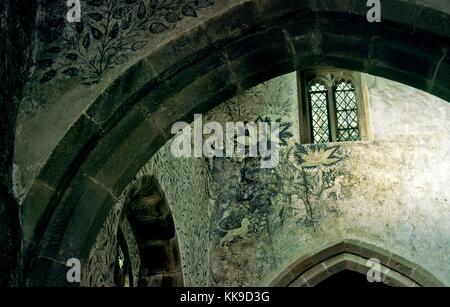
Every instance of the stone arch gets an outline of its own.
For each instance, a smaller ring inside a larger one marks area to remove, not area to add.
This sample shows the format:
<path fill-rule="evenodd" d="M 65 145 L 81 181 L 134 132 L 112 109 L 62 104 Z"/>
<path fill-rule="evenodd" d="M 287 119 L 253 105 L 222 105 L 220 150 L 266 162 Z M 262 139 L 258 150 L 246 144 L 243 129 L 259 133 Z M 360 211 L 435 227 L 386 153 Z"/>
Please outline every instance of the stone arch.
<path fill-rule="evenodd" d="M 369 269 L 366 265 L 368 259 L 352 254 L 344 253 L 328 259 L 310 269 L 299 277 L 288 286 L 291 287 L 313 287 L 329 277 L 330 277 L 346 269 L 352 271 L 366 275 Z M 391 270 L 383 265 L 380 265 L 380 277 L 383 283 L 395 287 L 418 287 L 420 286 L 408 277 Z"/>
<path fill-rule="evenodd" d="M 180 255 L 176 232 L 171 210 L 162 189 L 154 177 L 148 175 L 139 178 L 137 182 L 133 185 L 128 194 L 124 206 L 124 216 L 126 216 L 131 226 L 138 245 L 140 257 L 140 268 L 138 285 L 141 287 L 162 287 L 183 286 L 183 280 Z"/>
<path fill-rule="evenodd" d="M 126 188 L 120 202 L 114 205 L 103 226 L 90 253 L 89 261 L 83 265 L 81 287 L 116 287 L 121 286 L 144 287 L 177 287 L 183 285 L 183 274 L 176 230 L 171 209 L 164 192 L 155 177 L 148 175 L 141 175 Z M 119 254 L 122 260 L 120 265 Z"/>
<path fill-rule="evenodd" d="M 381 278 L 385 284 L 397 287 L 438 287 L 445 286 L 438 279 L 421 267 L 400 256 L 378 247 L 358 240 L 345 240 L 336 244 L 331 244 L 321 249 L 302 257 L 293 263 L 271 281 L 270 286 L 279 287 L 311 287 L 315 286 L 324 280 L 344 270 L 350 270 L 366 275 L 370 268 L 367 264 L 368 259 L 379 259 L 381 268 Z"/>
<path fill-rule="evenodd" d="M 24 218 L 26 243 L 24 276 L 30 285 L 66 285 L 64 260 L 75 257 L 85 259 L 109 210 L 138 171 L 170 137 L 170 127 L 174 122 L 192 119 L 192 114 L 208 110 L 243 90 L 279 75 L 299 69 L 325 66 L 361 71 L 398 81 L 426 91 L 450 101 L 449 79 L 450 59 L 447 52 L 450 39 L 449 12 L 403 0 L 393 0 L 385 4 L 382 23 L 368 24 L 366 18 L 367 9 L 364 1 L 320 0 L 303 1 L 279 0 L 248 0 L 238 2 L 205 19 L 189 32 L 177 32 L 172 39 L 156 47 L 152 52 L 129 67 L 102 92 L 83 114 L 79 116 L 55 148 L 34 182 L 24 202 Z"/>

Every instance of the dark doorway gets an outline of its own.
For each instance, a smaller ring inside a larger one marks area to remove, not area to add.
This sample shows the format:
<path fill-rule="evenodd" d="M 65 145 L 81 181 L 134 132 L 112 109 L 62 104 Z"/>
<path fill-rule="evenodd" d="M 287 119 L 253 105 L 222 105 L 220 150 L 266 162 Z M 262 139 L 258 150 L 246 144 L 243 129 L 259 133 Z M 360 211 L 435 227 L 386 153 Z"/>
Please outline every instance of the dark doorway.
<path fill-rule="evenodd" d="M 183 279 L 180 254 L 176 232 L 171 210 L 164 193 L 161 187 L 155 178 L 150 176 L 143 176 L 138 182 L 130 193 L 130 200 L 126 207 L 126 214 L 134 233 L 139 249 L 141 264 L 138 285 L 140 287 L 179 287 L 183 286 Z"/>
<path fill-rule="evenodd" d="M 391 287 L 383 283 L 379 283 L 375 282 L 373 283 L 369 283 L 365 275 L 352 271 L 348 270 L 344 270 L 326 279 L 317 285 L 316 287 L 321 287 L 323 288 L 328 287 L 347 288 L 345 287 L 352 288 L 389 288 Z"/>

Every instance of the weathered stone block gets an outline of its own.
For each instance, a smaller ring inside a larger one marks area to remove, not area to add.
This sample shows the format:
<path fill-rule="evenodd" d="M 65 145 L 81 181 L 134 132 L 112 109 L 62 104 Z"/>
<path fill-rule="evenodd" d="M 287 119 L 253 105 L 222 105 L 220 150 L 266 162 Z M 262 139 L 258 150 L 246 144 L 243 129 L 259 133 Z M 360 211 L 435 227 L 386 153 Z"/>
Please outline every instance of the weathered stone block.
<path fill-rule="evenodd" d="M 56 190 L 63 180 L 66 173 L 71 167 L 77 167 L 72 164 L 76 161 L 78 156 L 85 153 L 85 145 L 99 133 L 100 129 L 94 122 L 87 117 L 83 115 L 78 120 L 69 130 L 52 153 L 46 164 L 41 171 L 38 179 Z"/>
<path fill-rule="evenodd" d="M 94 178 L 85 176 L 76 176 L 73 180 L 72 188 L 64 197 L 58 206 L 53 219 L 58 221 L 61 225 L 65 223 L 66 230 L 59 233 L 63 236 L 60 243 L 62 247 L 57 255 L 57 259 L 61 259 L 64 263 L 69 259 L 74 257 L 86 262 L 88 258 L 89 254 L 96 239 L 99 231 L 103 224 L 113 205 L 118 202 L 118 196 L 114 195 L 112 191 L 104 186 Z M 64 222 L 69 221 L 70 216 L 70 222 Z"/>
<path fill-rule="evenodd" d="M 269 80 L 277 76 L 283 75 L 291 72 L 295 70 L 295 65 L 290 58 L 287 62 L 276 63 L 272 63 L 272 62 L 268 65 L 262 70 L 255 73 L 247 76 L 239 81 L 240 90 L 248 89 L 261 83 Z"/>
<path fill-rule="evenodd" d="M 190 86 L 203 76 L 207 75 L 219 67 L 224 65 L 225 59 L 221 53 L 216 52 L 212 52 L 178 72 L 176 75 L 171 77 L 149 90 L 148 94 L 144 96 L 140 100 L 139 107 L 142 107 L 149 114 L 153 112 L 164 102 L 171 97 L 179 95 L 185 88 Z"/>
<path fill-rule="evenodd" d="M 294 11 L 305 10 L 310 10 L 311 6 L 310 1 L 286 0 L 276 0 L 278 1 L 270 0 L 256 0 L 255 2 L 260 10 L 262 15 L 271 16 L 275 15 L 280 15 L 286 12 L 290 13 L 290 12 Z"/>
<path fill-rule="evenodd" d="M 425 55 L 421 55 L 416 53 L 412 50 L 407 50 L 389 46 L 384 42 L 380 40 L 376 40 L 374 44 L 372 58 L 375 61 L 377 61 L 385 66 L 395 67 L 397 70 L 401 70 L 406 71 L 410 74 L 414 74 L 425 78 L 431 75 L 432 68 L 430 65 L 430 60 Z"/>
<path fill-rule="evenodd" d="M 146 65 L 150 66 L 156 75 L 158 81 L 161 81 L 172 75 L 183 68 L 188 66 L 195 61 L 209 53 L 211 46 L 210 41 L 203 28 L 199 26 L 192 30 L 187 32 L 179 33 L 167 42 L 167 43 L 159 45 L 154 51 L 143 60 Z"/>
<path fill-rule="evenodd" d="M 165 119 L 161 124 L 162 129 L 166 132 L 170 134 L 170 129 L 175 122 L 187 120 L 189 123 L 193 121 L 193 113 L 201 113 L 207 110 L 231 97 L 227 94 L 230 89 L 235 94 L 236 82 L 235 77 L 229 69 L 227 65 L 222 65 L 204 74 L 199 74 L 194 82 L 185 87 L 177 94 L 167 98 L 164 103 L 164 108 L 159 110 L 155 114 L 160 116 Z"/>
<path fill-rule="evenodd" d="M 370 40 L 362 38 L 355 37 L 343 35 L 339 35 L 323 34 L 321 42 L 321 50 L 324 54 L 334 56 L 338 56 L 354 60 L 366 60 L 369 56 L 369 52 Z"/>
<path fill-rule="evenodd" d="M 314 19 L 315 30 L 319 31 L 323 33 L 330 33 L 348 36 L 356 37 L 362 39 L 369 39 L 381 28 L 379 24 L 374 24 L 368 23 L 365 17 L 357 16 L 319 16 Z"/>
<path fill-rule="evenodd" d="M 343 253 L 339 255 L 334 257 L 330 259 L 325 261 L 324 264 L 326 266 L 327 270 L 327 274 L 328 276 L 332 276 L 346 269 L 347 267 L 346 259 Z"/>
<path fill-rule="evenodd" d="M 309 18 L 312 14 L 312 10 L 310 6 L 309 1 L 285 0 L 258 0 L 256 1 L 260 14 L 259 20 L 260 18 L 261 23 L 268 27 L 275 26 L 281 24 L 286 23 L 290 20 L 295 21 L 303 20 Z"/>
<path fill-rule="evenodd" d="M 291 283 L 295 278 L 296 276 L 292 274 L 293 273 L 289 270 L 285 270 L 287 271 L 283 271 L 272 283 L 271 286 L 280 287 L 285 287 Z"/>
<path fill-rule="evenodd" d="M 223 11 L 207 20 L 203 25 L 206 30 L 211 44 L 219 46 L 243 36 L 244 35 L 254 32 L 260 28 L 257 19 L 258 13 L 254 2 L 244 2 L 235 5 L 228 9 Z"/>
<path fill-rule="evenodd" d="M 435 72 L 434 81 L 435 85 L 439 86 L 445 89 L 450 90 L 450 54 L 448 55 L 447 55 L 445 59 L 442 60 L 437 68 L 437 71 Z"/>
<path fill-rule="evenodd" d="M 410 2 L 398 0 L 392 0 L 388 1 L 382 1 L 381 8 L 381 23 L 386 22 L 390 22 L 402 24 L 405 28 L 405 30 L 413 31 L 414 25 L 421 10 L 421 8 L 418 4 Z"/>
<path fill-rule="evenodd" d="M 290 269 L 293 275 L 297 277 L 304 273 L 304 272 L 310 268 L 315 264 L 311 258 L 311 255 L 305 255 L 290 265 Z"/>
<path fill-rule="evenodd" d="M 23 228 L 22 229 L 24 244 L 24 249 L 26 250 L 29 244 L 33 244 L 36 242 L 33 242 L 36 228 L 41 221 L 46 211 L 47 207 L 51 200 L 55 192 L 55 191 L 39 181 L 40 180 L 35 180 L 31 189 L 23 206 L 21 211 L 22 217 Z"/>
<path fill-rule="evenodd" d="M 282 27 L 286 30 L 287 35 L 290 39 L 294 39 L 298 37 L 301 37 L 315 30 L 316 26 L 316 22 L 308 12 L 308 14 L 304 16 L 304 17 L 287 24 Z"/>
<path fill-rule="evenodd" d="M 325 265 L 321 263 L 317 265 L 309 270 L 302 276 L 307 282 L 309 286 L 314 286 L 316 285 L 328 277 L 328 273 L 327 269 Z"/>
<path fill-rule="evenodd" d="M 149 158 L 168 140 L 169 136 L 164 134 L 158 125 L 163 119 L 162 117 L 149 119 L 147 114 L 138 109 L 134 109 L 127 114 L 106 136 L 100 139 L 96 147 L 82 167 L 80 171 L 81 172 L 95 178 L 105 186 L 120 195 L 126 185 Z"/>
<path fill-rule="evenodd" d="M 321 49 L 322 37 L 321 33 L 314 31 L 301 36 L 297 37 L 291 39 L 292 46 L 293 46 L 296 58 L 302 57 L 304 55 L 310 56 L 311 54 L 315 55 L 319 55 L 321 53 Z"/>
<path fill-rule="evenodd" d="M 254 52 L 238 58 L 234 60 L 229 64 L 232 70 L 240 80 L 242 80 L 258 72 L 263 70 L 267 67 L 272 65 L 276 63 L 282 63 L 289 62 L 294 63 L 294 57 L 292 54 L 290 49 L 285 45 L 273 45 L 266 48 L 260 49 Z"/>
<path fill-rule="evenodd" d="M 428 81 L 422 77 L 418 76 L 394 69 L 392 66 L 384 66 L 388 64 L 375 60 L 368 63 L 366 67 L 366 72 L 373 75 L 378 76 L 382 76 L 387 79 L 396 80 L 410 86 L 420 89 L 427 89 L 429 85 Z"/>
<path fill-rule="evenodd" d="M 351 0 L 342 0 L 338 1 L 334 0 L 309 0 L 310 4 L 313 9 L 314 12 L 322 12 L 343 13 L 347 13 L 350 11 L 351 5 L 350 7 Z M 357 6 L 352 9 L 356 12 Z"/>
<path fill-rule="evenodd" d="M 151 88 L 155 82 L 156 75 L 151 68 L 146 65 L 144 61 L 141 61 L 129 68 L 112 83 L 91 105 L 86 112 L 89 117 L 99 125 L 103 125 L 114 116 L 116 112 L 126 112 L 132 102 L 127 100 L 132 100 L 134 96 L 137 96 L 144 89 Z M 123 108 L 124 104 L 128 108 Z M 125 110 L 120 111 L 121 107 Z"/>
<path fill-rule="evenodd" d="M 441 36 L 446 39 L 450 39 L 450 15 L 435 10 L 430 8 L 423 8 L 416 22 L 415 27 L 418 31 L 424 31 L 430 33 L 435 33 Z"/>
<path fill-rule="evenodd" d="M 273 29 L 263 32 L 259 32 L 255 33 L 238 40 L 224 47 L 224 49 L 227 55 L 229 60 L 233 60 L 239 57 L 257 52 L 259 50 L 267 48 L 269 46 L 281 46 L 285 47 L 286 41 L 283 31 L 280 29 Z"/>

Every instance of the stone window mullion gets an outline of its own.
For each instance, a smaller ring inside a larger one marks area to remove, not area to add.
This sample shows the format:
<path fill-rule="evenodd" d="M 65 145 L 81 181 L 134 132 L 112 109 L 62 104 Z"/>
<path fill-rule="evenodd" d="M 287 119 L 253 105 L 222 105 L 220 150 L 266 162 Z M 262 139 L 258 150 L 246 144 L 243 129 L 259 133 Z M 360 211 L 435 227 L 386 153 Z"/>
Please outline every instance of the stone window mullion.
<path fill-rule="evenodd" d="M 335 101 L 333 85 L 330 85 L 328 89 L 329 103 L 328 105 L 329 109 L 329 123 L 331 139 L 331 142 L 336 142 L 338 138 L 338 127 L 337 123 L 336 106 L 336 101 Z"/>

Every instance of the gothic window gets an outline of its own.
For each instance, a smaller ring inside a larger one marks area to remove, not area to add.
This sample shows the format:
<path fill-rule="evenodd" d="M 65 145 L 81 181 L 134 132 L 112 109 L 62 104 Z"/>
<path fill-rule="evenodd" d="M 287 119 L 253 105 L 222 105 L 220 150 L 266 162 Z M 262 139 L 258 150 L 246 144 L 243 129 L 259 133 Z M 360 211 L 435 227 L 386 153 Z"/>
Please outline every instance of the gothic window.
<path fill-rule="evenodd" d="M 300 104 L 299 108 L 300 118 L 301 139 L 302 143 L 316 143 L 337 142 L 358 141 L 368 139 L 368 132 L 366 120 L 365 109 L 366 109 L 364 96 L 361 88 L 362 84 L 360 74 L 355 72 L 335 71 L 321 71 L 307 72 L 298 72 L 299 84 L 301 89 L 299 98 Z"/>

